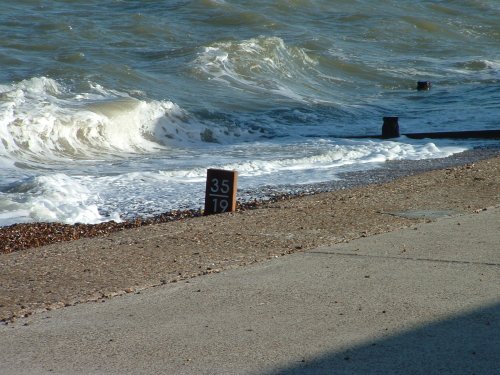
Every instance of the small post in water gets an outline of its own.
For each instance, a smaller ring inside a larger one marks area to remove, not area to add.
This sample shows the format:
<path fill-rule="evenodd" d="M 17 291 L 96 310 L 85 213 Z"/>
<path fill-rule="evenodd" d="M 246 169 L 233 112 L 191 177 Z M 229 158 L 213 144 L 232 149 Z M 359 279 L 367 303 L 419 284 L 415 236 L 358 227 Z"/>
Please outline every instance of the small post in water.
<path fill-rule="evenodd" d="M 389 117 L 383 117 L 382 136 L 382 138 L 396 138 L 400 136 L 398 120 L 398 117 L 391 116 Z"/>
<path fill-rule="evenodd" d="M 431 86 L 431 82 L 429 81 L 418 81 L 417 84 L 417 90 L 419 91 L 430 90 Z"/>
<path fill-rule="evenodd" d="M 207 174 L 204 215 L 207 215 L 228 212 L 234 212 L 236 209 L 237 175 L 237 171 L 232 171 L 217 169 L 208 169 Z"/>

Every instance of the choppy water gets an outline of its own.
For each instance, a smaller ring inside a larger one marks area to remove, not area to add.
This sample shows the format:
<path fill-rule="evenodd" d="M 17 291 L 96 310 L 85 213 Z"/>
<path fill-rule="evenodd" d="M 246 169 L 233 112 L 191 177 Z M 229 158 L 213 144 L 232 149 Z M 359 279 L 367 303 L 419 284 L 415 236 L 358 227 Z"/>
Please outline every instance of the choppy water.
<path fill-rule="evenodd" d="M 358 0 L 198 1 L 144 1 L 0 0 L 0 225 L 31 221 L 94 222 L 157 213 L 171 209 L 202 207 L 206 168 L 217 167 L 238 170 L 240 187 L 248 191 L 264 185 L 302 184 L 332 180 L 341 172 L 377 167 L 386 160 L 440 158 L 474 146 L 467 141 L 355 140 L 348 136 L 379 134 L 383 115 L 398 115 L 402 131 L 499 129 L 500 115 L 500 4 L 497 0 L 425 1 Z M 417 80 L 432 81 L 431 91 L 416 91 Z"/>

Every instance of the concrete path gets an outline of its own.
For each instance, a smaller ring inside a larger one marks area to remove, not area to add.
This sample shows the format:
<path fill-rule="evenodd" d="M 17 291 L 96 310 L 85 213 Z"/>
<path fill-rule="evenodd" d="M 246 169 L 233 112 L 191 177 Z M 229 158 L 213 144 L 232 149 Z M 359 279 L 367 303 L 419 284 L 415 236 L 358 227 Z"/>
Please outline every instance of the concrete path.
<path fill-rule="evenodd" d="M 287 256 L 256 265 L 167 285 L 97 303 L 89 303 L 38 314 L 9 325 L 0 326 L 0 374 L 379 374 L 500 374 L 500 208 L 495 208 L 476 214 L 443 219 L 413 228 L 361 239 L 345 244 Z"/>

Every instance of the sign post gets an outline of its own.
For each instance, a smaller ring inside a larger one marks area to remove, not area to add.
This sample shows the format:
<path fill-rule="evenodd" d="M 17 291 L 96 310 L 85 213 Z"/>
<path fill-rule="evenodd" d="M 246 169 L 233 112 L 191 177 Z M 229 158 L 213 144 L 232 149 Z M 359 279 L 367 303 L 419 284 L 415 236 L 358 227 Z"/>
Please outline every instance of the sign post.
<path fill-rule="evenodd" d="M 237 171 L 232 171 L 216 169 L 208 169 L 207 174 L 204 215 L 207 215 L 228 212 L 234 212 L 236 208 L 237 175 Z"/>

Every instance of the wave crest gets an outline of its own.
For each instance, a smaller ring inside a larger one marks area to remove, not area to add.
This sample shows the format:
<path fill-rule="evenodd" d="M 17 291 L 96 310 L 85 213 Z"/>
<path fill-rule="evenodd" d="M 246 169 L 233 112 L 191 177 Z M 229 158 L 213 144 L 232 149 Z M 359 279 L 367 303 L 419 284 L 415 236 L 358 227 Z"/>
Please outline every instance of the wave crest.
<path fill-rule="evenodd" d="M 298 101 L 304 102 L 313 97 L 311 90 L 318 85 L 315 78 L 316 74 L 315 67 L 318 63 L 301 48 L 287 46 L 281 38 L 275 37 L 265 37 L 261 37 L 240 41 L 217 42 L 205 48 L 198 56 L 194 62 L 194 73 L 203 79 L 214 80 L 255 93 L 265 92 L 282 96 Z"/>
<path fill-rule="evenodd" d="M 54 80 L 44 77 L 36 77 L 16 84 L 0 86 L 0 158 L 34 162 L 52 160 L 81 159 L 110 156 L 122 156 L 127 153 L 137 153 L 152 152 L 165 148 L 174 137 L 177 142 L 191 139 L 199 141 L 203 130 L 192 126 L 186 112 L 170 101 L 140 100 L 123 93 L 105 89 L 97 84 L 90 85 L 89 92 L 76 93 Z"/>

